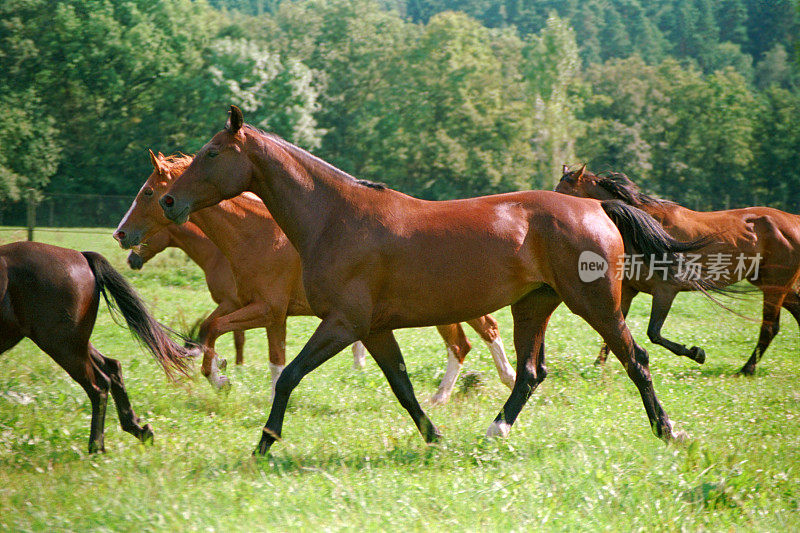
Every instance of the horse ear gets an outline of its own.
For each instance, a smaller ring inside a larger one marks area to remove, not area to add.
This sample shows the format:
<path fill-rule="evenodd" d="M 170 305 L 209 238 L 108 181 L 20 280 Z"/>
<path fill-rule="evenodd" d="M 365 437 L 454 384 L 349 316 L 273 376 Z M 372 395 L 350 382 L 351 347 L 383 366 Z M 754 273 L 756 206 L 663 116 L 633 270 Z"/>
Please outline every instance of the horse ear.
<path fill-rule="evenodd" d="M 562 167 L 562 174 L 567 174 L 569 171 L 568 165 L 567 164 L 563 164 Z"/>
<path fill-rule="evenodd" d="M 149 153 L 152 165 L 156 171 L 160 172 L 161 170 L 160 164 L 159 160 L 153 152 L 153 151 L 149 149 Z"/>
<path fill-rule="evenodd" d="M 237 133 L 243 124 L 243 115 L 240 109 L 234 105 L 230 106 L 229 116 L 226 125 L 226 129 L 229 133 L 233 134 Z"/>
<path fill-rule="evenodd" d="M 586 167 L 586 164 L 583 164 L 581 168 L 577 171 L 575 177 L 576 179 L 580 179 L 584 176 Z"/>

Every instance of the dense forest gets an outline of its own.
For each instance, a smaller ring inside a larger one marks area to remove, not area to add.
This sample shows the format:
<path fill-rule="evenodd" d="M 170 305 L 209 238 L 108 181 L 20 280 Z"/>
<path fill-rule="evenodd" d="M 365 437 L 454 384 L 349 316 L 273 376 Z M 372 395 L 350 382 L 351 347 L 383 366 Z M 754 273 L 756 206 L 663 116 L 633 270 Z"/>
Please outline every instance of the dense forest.
<path fill-rule="evenodd" d="M 800 211 L 800 7 L 792 0 L 208 0 L 4 0 L 0 5 L 0 198 L 16 199 L 25 188 L 62 193 L 133 194 L 150 170 L 146 150 L 192 152 L 223 125 L 228 104 L 238 104 L 251 124 L 275 132 L 349 172 L 423 198 L 443 199 L 529 188 L 552 188 L 563 164 L 588 163 L 590 169 L 624 171 L 650 191 L 701 209 L 764 203 L 794 211 Z"/>

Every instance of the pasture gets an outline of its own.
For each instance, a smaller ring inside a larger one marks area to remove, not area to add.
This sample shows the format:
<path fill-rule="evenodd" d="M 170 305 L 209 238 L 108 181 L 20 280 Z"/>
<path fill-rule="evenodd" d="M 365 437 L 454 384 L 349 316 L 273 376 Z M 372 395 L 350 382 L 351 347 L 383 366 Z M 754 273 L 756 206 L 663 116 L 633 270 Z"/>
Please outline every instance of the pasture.
<path fill-rule="evenodd" d="M 602 368 L 593 366 L 600 337 L 562 306 L 553 317 L 546 338 L 548 379 L 537 389 L 506 440 L 485 440 L 483 435 L 509 393 L 496 376 L 489 352 L 470 329 L 467 333 L 473 344 L 464 371 L 476 373 L 444 407 L 427 404 L 445 367 L 445 354 L 434 328 L 397 331 L 418 399 L 445 436 L 440 445 L 427 446 L 374 363 L 353 371 L 349 349 L 306 377 L 291 397 L 283 437 L 263 460 L 251 457 L 269 410 L 269 374 L 264 331 L 248 331 L 244 367 L 234 367 L 231 335 L 221 337 L 217 350 L 229 360 L 230 393 L 217 395 L 203 378 L 168 384 L 160 369 L 111 318 L 103 302 L 92 341 L 102 353 L 120 360 L 133 407 L 155 430 L 155 444 L 148 448 L 120 430 L 112 407 L 107 414 L 105 454 L 91 456 L 86 451 L 90 405 L 83 390 L 28 340 L 0 357 L 0 528 L 14 530 L 285 530 L 291 527 L 338 530 L 375 529 L 516 530 L 538 525 L 549 530 L 791 530 L 800 528 L 800 363 L 797 324 L 784 312 L 782 329 L 751 379 L 731 377 L 751 355 L 759 324 L 735 317 L 695 294 L 679 296 L 663 331 L 668 338 L 704 347 L 709 358 L 703 367 L 652 345 L 645 339 L 649 296 L 636 299 L 628 319 L 637 341 L 649 350 L 655 390 L 675 424 L 692 436 L 684 445 L 666 446 L 651 434 L 638 392 L 615 359 Z M 161 321 L 174 327 L 191 322 L 213 308 L 200 270 L 177 251 L 165 252 L 136 273 L 128 269 L 109 229 L 105 234 L 37 231 L 37 240 L 81 250 L 97 250 L 130 279 Z M 289 317 L 286 356 L 295 356 L 319 320 Z M 496 313 L 510 358 L 514 359 L 510 313 L 505 309 Z M 730 305 L 755 320 L 760 316 L 760 294 L 748 301 L 735 301 Z M 0 244 L 24 238 L 24 232 L 2 228 Z"/>

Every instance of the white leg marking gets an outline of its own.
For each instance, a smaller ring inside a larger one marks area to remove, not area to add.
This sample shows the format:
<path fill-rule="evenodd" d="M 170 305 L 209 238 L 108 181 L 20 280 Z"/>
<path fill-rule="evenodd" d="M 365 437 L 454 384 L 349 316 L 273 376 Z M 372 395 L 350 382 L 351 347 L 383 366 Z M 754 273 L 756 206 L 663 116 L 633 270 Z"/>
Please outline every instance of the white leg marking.
<path fill-rule="evenodd" d="M 274 364 L 270 362 L 269 365 L 271 377 L 271 398 L 274 398 L 275 394 L 275 390 L 277 381 L 286 365 L 280 365 Z"/>
<path fill-rule="evenodd" d="M 215 354 L 211 362 L 211 368 L 210 372 L 208 376 L 206 376 L 211 385 L 217 389 L 221 389 L 229 384 L 228 378 L 220 373 L 218 362 L 218 358 Z"/>
<path fill-rule="evenodd" d="M 499 421 L 501 422 L 494 421 L 489 427 L 486 434 L 487 438 L 501 437 L 503 438 L 507 437 L 510 431 L 511 427 L 509 424 L 504 421 Z"/>
<path fill-rule="evenodd" d="M 669 425 L 670 435 L 673 442 L 677 443 L 681 443 L 686 442 L 690 438 L 688 433 L 682 430 L 678 431 L 674 431 L 674 421 L 670 420 Z"/>
<path fill-rule="evenodd" d="M 450 348 L 447 348 L 448 360 L 445 374 L 437 391 L 431 399 L 432 405 L 440 405 L 445 403 L 449 400 L 462 366 Z"/>
<path fill-rule="evenodd" d="M 509 362 L 506 355 L 501 337 L 498 336 L 493 342 L 486 342 L 492 356 L 501 381 L 509 388 L 513 389 L 516 377 L 515 371 Z"/>
<path fill-rule="evenodd" d="M 352 346 L 352 350 L 354 359 L 353 368 L 356 369 L 362 369 L 365 367 L 366 351 L 365 347 L 361 341 L 356 341 Z"/>

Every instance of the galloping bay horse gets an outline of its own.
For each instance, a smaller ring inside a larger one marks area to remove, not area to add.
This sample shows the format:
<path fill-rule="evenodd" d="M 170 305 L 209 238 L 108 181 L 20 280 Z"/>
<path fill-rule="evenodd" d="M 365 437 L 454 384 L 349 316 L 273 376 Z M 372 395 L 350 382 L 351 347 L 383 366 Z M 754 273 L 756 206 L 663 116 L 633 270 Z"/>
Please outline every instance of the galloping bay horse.
<path fill-rule="evenodd" d="M 197 226 L 228 260 L 237 292 L 237 299 L 223 301 L 201 326 L 199 338 L 204 350 L 202 372 L 216 388 L 227 385 L 227 378 L 220 374 L 215 351 L 215 341 L 220 335 L 237 328 L 243 330 L 258 327 L 266 327 L 273 389 L 285 365 L 286 316 L 313 315 L 303 289 L 300 257 L 259 198 L 248 193 L 194 213 L 191 218 Z M 166 228 L 175 227 L 164 215 L 158 201 L 174 180 L 179 177 L 192 160 L 189 156 L 165 156 L 150 152 L 154 170 L 143 185 L 133 203 L 113 235 L 124 248 L 138 246 Z M 449 399 L 464 360 L 471 347 L 460 324 L 451 324 L 436 327 L 447 345 L 448 357 L 447 370 L 431 403 L 442 404 Z M 510 388 L 514 386 L 515 373 L 506 357 L 496 320 L 489 315 L 467 321 L 488 345 L 501 379 Z M 364 350 L 359 341 L 353 347 L 356 366 L 363 366 Z"/>
<path fill-rule="evenodd" d="M 525 191 L 454 201 L 423 201 L 370 182 L 354 178 L 284 140 L 244 124 L 241 111 L 232 105 L 227 125 L 206 144 L 160 202 L 167 218 L 181 224 L 190 214 L 248 190 L 260 197 L 298 252 L 303 264 L 303 283 L 311 310 L 323 320 L 303 348 L 282 373 L 256 453 L 265 454 L 281 433 L 288 397 L 303 377 L 355 340 L 362 340 L 427 442 L 435 441 L 441 435 L 417 402 L 393 329 L 458 322 L 512 305 L 518 377 L 508 400 L 487 431 L 488 436 L 506 436 L 531 393 L 546 376 L 543 339 L 549 317 L 562 301 L 597 330 L 615 353 L 640 392 L 654 434 L 666 442 L 679 436 L 657 398 L 650 377 L 647 352 L 635 343 L 620 309 L 621 282 L 617 277 L 626 243 L 645 254 L 672 254 L 697 248 L 697 243 L 680 243 L 669 237 L 651 216 L 621 202 L 572 198 L 550 191 Z M 579 257 L 589 251 L 609 267 L 595 279 L 580 280 Z"/>
<path fill-rule="evenodd" d="M 186 372 L 186 354 L 182 347 L 173 341 L 151 315 L 125 279 L 99 254 L 92 252 L 81 252 L 45 244 L 30 242 L 18 242 L 0 246 L 0 353 L 9 350 L 26 336 L 57 362 L 86 391 L 92 406 L 89 445 L 89 452 L 104 451 L 104 423 L 109 390 L 113 396 L 122 429 L 143 442 L 152 440 L 153 432 L 149 424 L 142 427 L 131 405 L 124 386 L 120 361 L 103 356 L 89 341 L 94 326 L 101 293 L 111 309 L 117 309 L 123 316 L 129 329 L 154 356 L 168 375 Z"/>
<path fill-rule="evenodd" d="M 572 172 L 566 166 L 556 191 L 576 196 L 604 200 L 617 199 L 644 210 L 660 222 L 671 236 L 677 239 L 694 239 L 699 236 L 713 234 L 715 242 L 697 251 L 700 256 L 698 263 L 707 269 L 713 260 L 730 262 L 715 282 L 721 287 L 746 279 L 763 292 L 762 324 L 756 347 L 739 373 L 752 376 L 759 361 L 778 331 L 781 307 L 786 308 L 800 325 L 800 295 L 797 284 L 800 273 L 800 217 L 770 207 L 755 207 L 709 212 L 694 211 L 667 200 L 658 199 L 643 193 L 628 177 L 620 173 L 609 173 L 600 177 L 590 172 L 584 166 Z M 705 362 L 705 352 L 699 347 L 690 348 L 664 338 L 660 333 L 675 297 L 681 289 L 654 276 L 651 280 L 640 279 L 623 287 L 622 310 L 626 314 L 633 298 L 639 292 L 651 294 L 653 298 L 648 329 L 649 340 L 665 347 L 677 355 L 686 356 L 700 363 Z M 737 271 L 737 257 L 745 258 L 749 264 Z M 598 361 L 603 363 L 607 349 L 602 349 Z M 758 262 L 758 268 L 749 268 L 754 259 Z"/>

